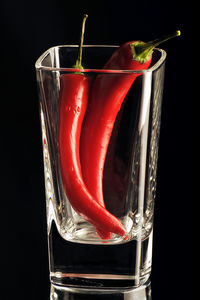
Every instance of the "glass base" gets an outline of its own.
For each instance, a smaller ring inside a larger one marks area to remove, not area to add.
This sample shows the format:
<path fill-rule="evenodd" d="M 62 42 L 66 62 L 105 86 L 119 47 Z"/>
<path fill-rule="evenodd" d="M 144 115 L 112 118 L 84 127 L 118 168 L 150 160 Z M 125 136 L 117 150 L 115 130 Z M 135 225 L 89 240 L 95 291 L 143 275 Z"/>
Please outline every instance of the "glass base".
<path fill-rule="evenodd" d="M 78 288 L 65 287 L 57 285 L 52 284 L 51 287 L 50 296 L 50 300 L 65 300 L 69 299 L 78 300 L 130 300 L 151 300 L 151 285 L 149 280 L 145 284 L 137 288 L 131 289 L 122 289 L 116 288 L 110 289 L 102 288 L 104 289 L 90 288 Z"/>
<path fill-rule="evenodd" d="M 55 225 L 53 223 L 49 237 L 50 257 L 50 277 L 51 283 L 59 286 L 88 288 L 123 288 L 121 289 L 138 287 L 144 284 L 149 278 L 151 270 L 152 235 L 152 233 L 144 240 L 140 244 L 138 241 L 134 240 L 123 243 L 108 245 L 75 243 L 62 238 Z"/>

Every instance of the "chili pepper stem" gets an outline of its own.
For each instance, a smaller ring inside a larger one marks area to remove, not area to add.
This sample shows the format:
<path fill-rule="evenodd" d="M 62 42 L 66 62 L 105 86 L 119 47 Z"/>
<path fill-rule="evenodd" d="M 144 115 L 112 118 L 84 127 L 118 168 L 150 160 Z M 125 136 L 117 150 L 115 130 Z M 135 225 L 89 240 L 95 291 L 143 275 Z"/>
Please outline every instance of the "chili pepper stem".
<path fill-rule="evenodd" d="M 85 27 L 85 23 L 88 16 L 87 14 L 84 14 L 82 24 L 80 39 L 78 54 L 78 55 L 75 65 L 72 67 L 79 69 L 83 69 L 82 62 L 82 52 L 84 37 Z"/>
<path fill-rule="evenodd" d="M 152 41 L 145 43 L 141 41 L 138 41 L 131 44 L 130 45 L 132 52 L 133 56 L 132 58 L 137 61 L 141 63 L 145 63 L 149 58 L 152 53 L 153 49 L 162 43 L 170 39 L 181 35 L 181 33 L 179 29 L 172 34 L 167 35 L 159 39 L 156 39 Z"/>

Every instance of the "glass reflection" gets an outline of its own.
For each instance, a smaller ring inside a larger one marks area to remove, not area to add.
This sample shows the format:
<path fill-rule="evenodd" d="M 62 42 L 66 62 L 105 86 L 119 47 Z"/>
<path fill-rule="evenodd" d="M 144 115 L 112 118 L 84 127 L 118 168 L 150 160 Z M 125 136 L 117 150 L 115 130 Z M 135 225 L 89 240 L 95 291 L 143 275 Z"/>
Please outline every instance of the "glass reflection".
<path fill-rule="evenodd" d="M 108 290 L 100 289 L 102 290 L 95 289 L 79 288 L 74 288 L 72 287 L 70 288 L 58 286 L 52 284 L 51 286 L 50 295 L 50 300 L 152 300 L 151 291 L 151 284 L 152 283 L 148 282 L 146 284 L 138 288 L 134 289 L 115 290 L 113 289 Z"/>

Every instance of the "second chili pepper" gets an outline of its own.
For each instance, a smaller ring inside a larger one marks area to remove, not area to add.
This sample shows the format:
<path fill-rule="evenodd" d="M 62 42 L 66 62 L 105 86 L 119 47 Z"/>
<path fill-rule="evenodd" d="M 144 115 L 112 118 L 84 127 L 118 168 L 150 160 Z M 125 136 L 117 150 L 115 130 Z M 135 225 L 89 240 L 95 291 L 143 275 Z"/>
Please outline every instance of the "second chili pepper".
<path fill-rule="evenodd" d="M 83 173 L 85 183 L 92 194 L 102 205 L 104 204 L 103 191 L 103 170 L 108 146 L 116 117 L 120 109 L 124 99 L 133 83 L 136 78 L 142 74 L 138 73 L 109 74 L 105 73 L 97 76 L 93 85 L 82 131 L 81 140 L 81 162 Z M 147 70 L 151 62 L 153 49 L 159 44 L 173 37 L 180 35 L 180 31 L 176 31 L 174 34 L 146 43 L 139 41 L 130 42 L 126 43 L 117 49 L 104 67 L 104 69 L 121 70 Z"/>

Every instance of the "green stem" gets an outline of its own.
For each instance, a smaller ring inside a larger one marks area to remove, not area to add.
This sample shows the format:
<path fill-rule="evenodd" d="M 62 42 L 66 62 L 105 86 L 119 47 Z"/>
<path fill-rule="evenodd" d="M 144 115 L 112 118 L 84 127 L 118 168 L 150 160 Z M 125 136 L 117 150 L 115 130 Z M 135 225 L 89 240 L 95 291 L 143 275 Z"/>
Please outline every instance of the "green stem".
<path fill-rule="evenodd" d="M 149 58 L 152 53 L 153 49 L 162 43 L 170 39 L 175 37 L 180 36 L 181 32 L 178 30 L 172 34 L 170 34 L 159 39 L 156 39 L 152 41 L 145 43 L 140 41 L 130 44 L 133 56 L 133 59 L 138 61 L 141 63 L 145 63 Z"/>
<path fill-rule="evenodd" d="M 76 64 L 72 67 L 79 69 L 83 69 L 82 62 L 82 52 L 84 37 L 85 27 L 85 23 L 88 16 L 87 14 L 84 14 L 82 24 L 82 26 L 80 40 L 79 46 L 78 55 L 76 62 Z"/>

